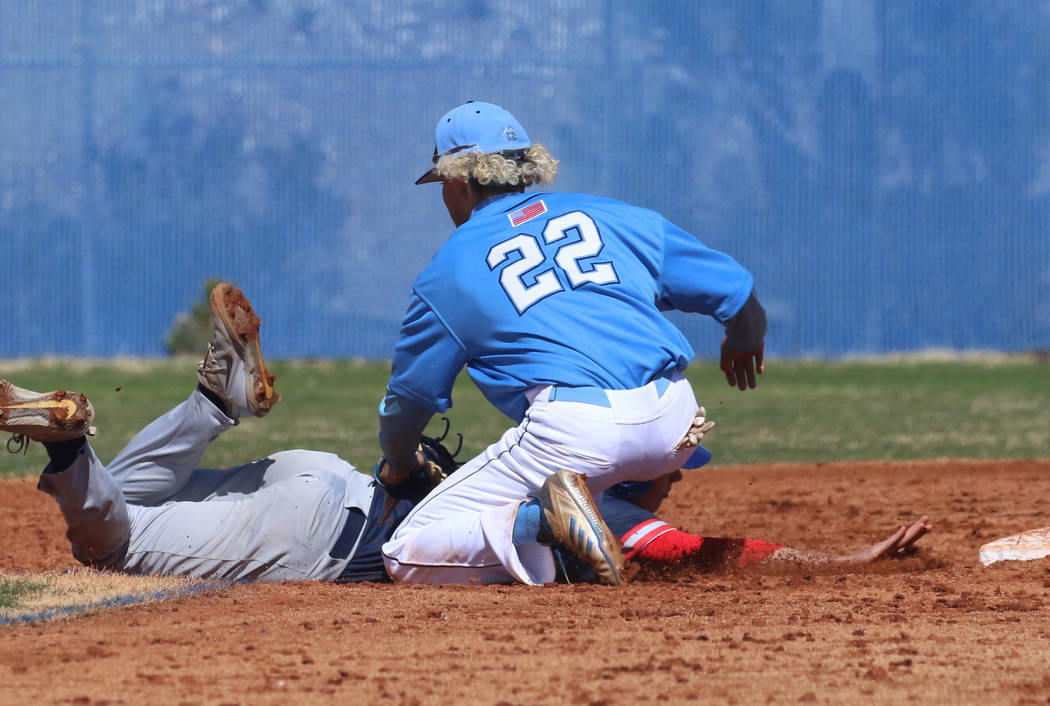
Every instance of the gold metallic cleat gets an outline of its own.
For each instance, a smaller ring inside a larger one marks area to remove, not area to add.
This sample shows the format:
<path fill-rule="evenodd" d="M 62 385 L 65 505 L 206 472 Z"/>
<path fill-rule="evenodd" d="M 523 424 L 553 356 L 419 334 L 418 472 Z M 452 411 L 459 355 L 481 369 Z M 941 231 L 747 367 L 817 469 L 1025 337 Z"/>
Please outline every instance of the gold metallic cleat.
<path fill-rule="evenodd" d="M 585 482 L 586 476 L 561 469 L 545 480 L 538 494 L 538 499 L 555 541 L 593 569 L 599 582 L 608 585 L 620 585 L 625 582 L 624 563 L 621 545 L 601 516 Z"/>

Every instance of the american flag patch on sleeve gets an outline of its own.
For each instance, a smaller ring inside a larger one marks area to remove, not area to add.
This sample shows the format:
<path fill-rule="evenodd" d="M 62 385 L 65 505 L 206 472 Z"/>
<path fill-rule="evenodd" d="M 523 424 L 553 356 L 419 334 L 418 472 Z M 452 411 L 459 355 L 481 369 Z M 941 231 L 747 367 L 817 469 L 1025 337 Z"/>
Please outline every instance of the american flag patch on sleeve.
<path fill-rule="evenodd" d="M 516 227 L 546 212 L 547 208 L 543 200 L 539 200 L 529 204 L 518 210 L 508 214 L 508 217 L 512 226 Z"/>

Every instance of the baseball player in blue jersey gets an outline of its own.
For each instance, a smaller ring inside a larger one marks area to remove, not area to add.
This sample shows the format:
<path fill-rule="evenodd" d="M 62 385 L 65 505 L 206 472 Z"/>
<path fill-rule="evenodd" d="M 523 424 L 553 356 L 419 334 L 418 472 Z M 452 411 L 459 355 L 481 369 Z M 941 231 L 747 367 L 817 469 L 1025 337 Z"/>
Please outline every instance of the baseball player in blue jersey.
<path fill-rule="evenodd" d="M 652 480 L 685 465 L 709 424 L 682 372 L 695 354 L 685 338 L 661 313 L 672 309 L 709 315 L 726 327 L 720 364 L 730 385 L 750 389 L 764 368 L 765 312 L 755 296 L 752 275 L 728 255 L 712 249 L 652 211 L 594 195 L 575 193 L 523 193 L 526 187 L 554 182 L 558 164 L 508 111 L 486 102 L 468 102 L 441 116 L 435 131 L 434 167 L 416 182 L 441 182 L 444 204 L 456 228 L 415 282 L 394 353 L 387 393 L 380 404 L 380 441 L 384 456 L 374 472 L 379 483 L 397 483 L 424 463 L 416 444 L 430 416 L 450 408 L 453 383 L 463 366 L 488 400 L 518 424 L 418 504 L 383 547 L 387 570 L 396 580 L 427 583 L 498 582 L 547 583 L 556 575 L 551 545 L 562 544 L 591 566 L 604 584 L 622 583 L 623 556 L 618 542 L 598 513 L 592 496 L 619 482 Z"/>

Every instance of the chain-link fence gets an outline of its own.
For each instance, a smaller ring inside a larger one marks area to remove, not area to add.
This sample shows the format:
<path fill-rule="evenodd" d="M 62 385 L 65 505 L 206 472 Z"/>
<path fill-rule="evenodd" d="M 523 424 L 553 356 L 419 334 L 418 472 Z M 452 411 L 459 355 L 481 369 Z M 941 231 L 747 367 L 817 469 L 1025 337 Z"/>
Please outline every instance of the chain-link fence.
<path fill-rule="evenodd" d="M 164 355 L 166 333 L 216 276 L 245 288 L 262 316 L 270 356 L 388 357 L 412 280 L 451 229 L 436 186 L 412 186 L 430 161 L 435 119 L 462 100 L 477 98 L 503 104 L 562 161 L 557 190 L 586 190 L 654 208 L 710 245 L 729 252 L 755 272 L 758 291 L 770 314 L 769 354 L 830 356 L 937 348 L 1015 351 L 1050 347 L 1050 33 L 1048 5 L 990 0 L 850 0 L 650 2 L 467 0 L 409 0 L 393 3 L 322 0 L 13 0 L 0 4 L 0 251 L 4 256 L 1 358 L 54 354 L 75 356 Z M 721 334 L 711 321 L 676 316 L 702 356 L 714 355 Z"/>

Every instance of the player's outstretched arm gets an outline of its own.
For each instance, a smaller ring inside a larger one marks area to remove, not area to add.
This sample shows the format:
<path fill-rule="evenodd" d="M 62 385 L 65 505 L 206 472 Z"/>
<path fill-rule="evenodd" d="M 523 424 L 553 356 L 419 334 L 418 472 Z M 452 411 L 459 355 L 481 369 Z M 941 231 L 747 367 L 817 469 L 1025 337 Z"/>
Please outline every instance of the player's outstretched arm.
<path fill-rule="evenodd" d="M 625 556 L 645 569 L 688 568 L 702 572 L 717 571 L 733 567 L 744 568 L 751 566 L 788 565 L 807 568 L 835 565 L 861 565 L 884 559 L 902 558 L 914 554 L 914 543 L 933 529 L 924 516 L 909 526 L 902 526 L 886 538 L 866 548 L 850 554 L 838 554 L 794 548 L 759 540 L 716 537 L 702 537 L 678 530 L 655 518 L 635 527 L 623 537 Z"/>
<path fill-rule="evenodd" d="M 807 567 L 815 567 L 831 565 L 853 565 L 866 564 L 882 559 L 895 559 L 912 555 L 916 549 L 915 543 L 933 529 L 924 515 L 910 526 L 902 526 L 886 538 L 866 548 L 850 554 L 836 554 L 782 547 L 772 552 L 759 563 L 764 564 L 784 563 Z"/>

